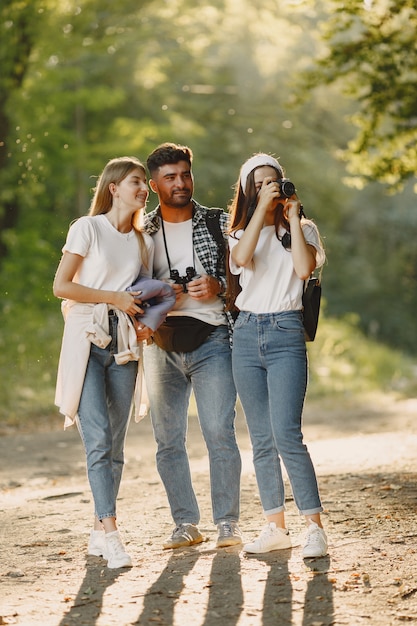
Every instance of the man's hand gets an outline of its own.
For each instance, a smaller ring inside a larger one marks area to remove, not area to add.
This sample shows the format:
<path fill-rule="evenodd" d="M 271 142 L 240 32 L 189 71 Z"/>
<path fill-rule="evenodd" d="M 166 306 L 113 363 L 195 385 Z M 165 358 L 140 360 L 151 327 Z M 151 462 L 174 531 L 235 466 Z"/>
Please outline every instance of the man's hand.
<path fill-rule="evenodd" d="M 137 340 L 140 341 L 144 341 L 150 338 L 152 335 L 154 331 L 148 327 L 144 325 L 139 321 L 135 319 L 134 324 L 136 332 Z"/>
<path fill-rule="evenodd" d="M 193 299 L 202 300 L 209 300 L 219 295 L 223 289 L 223 288 L 219 280 L 213 276 L 205 274 L 202 276 L 187 283 L 187 289 L 188 293 Z"/>
<path fill-rule="evenodd" d="M 176 299 L 178 300 L 184 292 L 183 289 L 183 285 L 181 284 L 171 283 L 170 285 L 173 289 L 175 293 Z"/>

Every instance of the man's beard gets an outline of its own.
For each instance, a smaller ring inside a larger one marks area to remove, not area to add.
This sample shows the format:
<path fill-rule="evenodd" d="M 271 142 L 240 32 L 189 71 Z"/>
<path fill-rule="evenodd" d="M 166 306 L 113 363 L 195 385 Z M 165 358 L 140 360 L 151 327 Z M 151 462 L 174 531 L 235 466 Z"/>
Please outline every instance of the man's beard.
<path fill-rule="evenodd" d="M 185 192 L 185 195 L 181 194 L 182 195 L 176 194 L 172 194 L 169 201 L 169 205 L 174 208 L 183 208 L 189 205 L 190 202 L 192 197 L 192 192 Z"/>

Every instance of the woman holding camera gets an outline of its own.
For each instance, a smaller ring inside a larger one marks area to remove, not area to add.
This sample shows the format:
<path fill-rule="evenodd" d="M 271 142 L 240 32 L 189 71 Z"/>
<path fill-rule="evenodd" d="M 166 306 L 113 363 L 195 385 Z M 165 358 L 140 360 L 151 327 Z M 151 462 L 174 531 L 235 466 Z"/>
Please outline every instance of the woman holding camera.
<path fill-rule="evenodd" d="M 308 523 L 303 555 L 304 559 L 327 555 L 327 539 L 320 520 L 322 509 L 314 467 L 303 439 L 301 427 L 303 407 L 307 383 L 307 357 L 302 316 L 302 298 L 304 282 L 315 268 L 323 264 L 325 257 L 316 225 L 303 217 L 302 207 L 292 184 L 284 178 L 284 171 L 276 159 L 267 154 L 257 154 L 243 163 L 231 208 L 229 297 L 233 303 L 237 293 L 236 306 L 240 311 L 235 323 L 233 338 L 233 375 L 245 414 L 252 443 L 254 464 L 262 505 L 267 522 L 258 538 L 243 547 L 247 553 L 262 553 L 291 547 L 291 540 L 285 525 L 285 500 L 281 461 L 285 465 L 297 507 Z"/>

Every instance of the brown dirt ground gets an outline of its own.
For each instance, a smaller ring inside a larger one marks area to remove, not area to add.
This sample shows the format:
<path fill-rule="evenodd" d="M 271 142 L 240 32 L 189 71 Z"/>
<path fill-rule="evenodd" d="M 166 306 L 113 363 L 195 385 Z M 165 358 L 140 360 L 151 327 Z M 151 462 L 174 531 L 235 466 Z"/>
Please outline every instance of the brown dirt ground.
<path fill-rule="evenodd" d="M 128 626 L 132 625 L 193 626 L 266 626 L 395 625 L 405 622 L 417 622 L 417 402 L 374 397 L 359 406 L 347 398 L 336 407 L 330 403 L 307 402 L 304 433 L 317 470 L 325 512 L 323 520 L 329 537 L 329 556 L 308 562 L 302 560 L 300 547 L 256 557 L 244 556 L 238 548 L 215 549 L 216 532 L 211 520 L 207 456 L 195 416 L 190 418 L 189 449 L 195 486 L 201 509 L 201 527 L 208 539 L 197 547 L 165 552 L 160 545 L 173 528 L 164 492 L 154 464 L 155 447 L 149 420 L 130 426 L 127 445 L 127 463 L 119 499 L 119 525 L 135 563 L 131 570 L 108 570 L 103 560 L 85 555 L 93 506 L 85 474 L 84 456 L 78 434 L 74 429 L 64 432 L 58 417 L 53 428 L 46 423 L 26 431 L 0 431 L 0 624 L 17 624 L 25 626 Z M 238 412 L 237 431 L 243 459 L 241 528 L 248 539 L 256 535 L 264 522 L 257 492 L 248 437 L 241 411 Z M 304 527 L 289 493 L 287 519 L 294 544 Z"/>

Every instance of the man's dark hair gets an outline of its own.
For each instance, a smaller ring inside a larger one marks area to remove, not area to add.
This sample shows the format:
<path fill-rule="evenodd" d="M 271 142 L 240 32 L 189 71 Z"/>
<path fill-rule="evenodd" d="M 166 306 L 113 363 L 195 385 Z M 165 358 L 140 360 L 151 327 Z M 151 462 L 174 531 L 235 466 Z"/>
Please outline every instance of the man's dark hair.
<path fill-rule="evenodd" d="M 192 150 L 189 147 L 167 142 L 157 147 L 147 158 L 147 166 L 151 176 L 162 166 L 168 164 L 175 164 L 181 161 L 185 161 L 188 162 L 191 168 L 193 156 Z"/>

